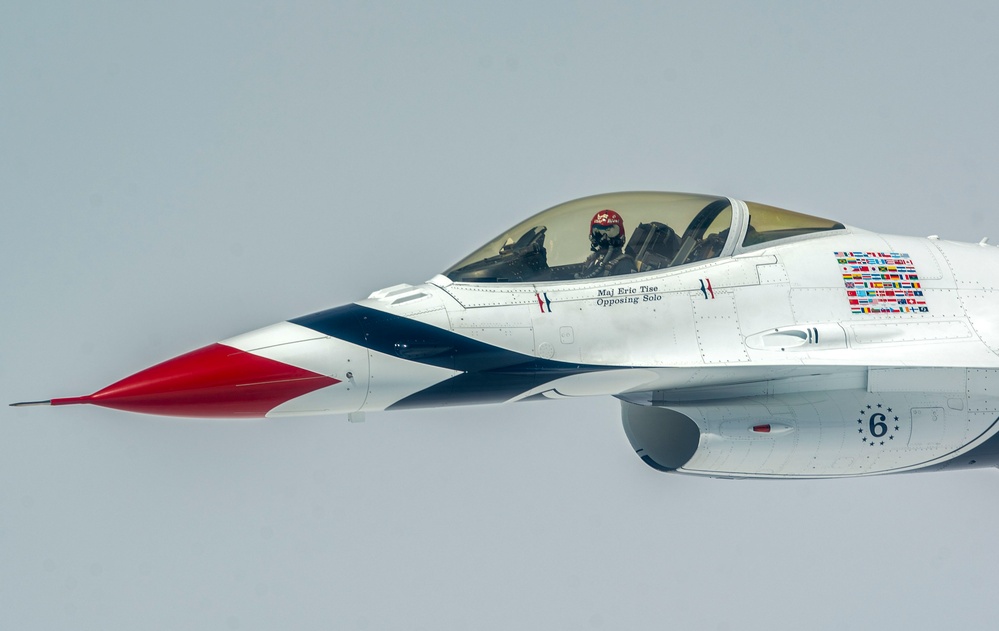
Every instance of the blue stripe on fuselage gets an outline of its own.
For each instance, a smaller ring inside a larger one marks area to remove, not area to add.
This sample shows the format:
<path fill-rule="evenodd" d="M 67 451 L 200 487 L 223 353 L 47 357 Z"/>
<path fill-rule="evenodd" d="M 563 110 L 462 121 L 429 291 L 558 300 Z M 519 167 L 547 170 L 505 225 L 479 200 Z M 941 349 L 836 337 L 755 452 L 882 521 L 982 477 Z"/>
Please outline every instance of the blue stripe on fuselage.
<path fill-rule="evenodd" d="M 290 320 L 291 322 L 369 349 L 411 361 L 459 371 L 461 374 L 397 401 L 389 409 L 502 402 L 550 381 L 575 374 L 620 368 L 616 366 L 600 366 L 568 363 L 542 359 L 475 340 L 432 325 L 355 304 L 350 304 Z"/>

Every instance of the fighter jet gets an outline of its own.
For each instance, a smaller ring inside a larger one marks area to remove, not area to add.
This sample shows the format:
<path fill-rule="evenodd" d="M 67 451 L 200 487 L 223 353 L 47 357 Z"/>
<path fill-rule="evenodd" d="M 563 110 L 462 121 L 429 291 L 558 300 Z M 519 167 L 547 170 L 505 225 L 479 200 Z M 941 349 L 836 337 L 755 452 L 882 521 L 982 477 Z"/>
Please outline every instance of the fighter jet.
<path fill-rule="evenodd" d="M 211 418 L 243 418 L 345 413 L 359 421 L 363 412 L 611 395 L 620 399 L 625 433 L 641 460 L 658 471 L 728 478 L 822 478 L 999 466 L 999 250 L 991 246 L 875 233 L 814 216 L 732 198 L 681 193 L 631 192 L 591 196 L 556 206 L 520 222 L 425 284 L 389 286 L 359 301 L 245 333 L 160 363 L 89 395 L 34 402 L 49 405 L 89 404 L 148 414 Z"/>

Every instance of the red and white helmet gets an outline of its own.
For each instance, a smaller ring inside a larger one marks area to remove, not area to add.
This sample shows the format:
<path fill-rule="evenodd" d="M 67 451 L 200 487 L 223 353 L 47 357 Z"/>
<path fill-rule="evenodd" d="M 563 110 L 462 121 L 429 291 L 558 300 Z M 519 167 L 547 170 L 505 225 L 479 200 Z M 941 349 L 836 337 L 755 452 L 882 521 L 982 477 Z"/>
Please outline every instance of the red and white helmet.
<path fill-rule="evenodd" d="M 625 242 L 625 229 L 622 218 L 615 210 L 605 209 L 596 213 L 591 221 L 589 235 L 592 248 L 605 247 L 622 247 Z"/>

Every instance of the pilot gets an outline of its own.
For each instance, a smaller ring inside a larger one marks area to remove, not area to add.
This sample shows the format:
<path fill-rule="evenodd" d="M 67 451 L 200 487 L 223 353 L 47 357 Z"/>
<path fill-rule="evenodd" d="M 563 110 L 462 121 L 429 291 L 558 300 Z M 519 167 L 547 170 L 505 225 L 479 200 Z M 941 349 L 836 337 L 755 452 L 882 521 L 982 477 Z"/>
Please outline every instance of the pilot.
<path fill-rule="evenodd" d="M 610 209 L 598 211 L 591 220 L 589 237 L 592 251 L 583 264 L 581 271 L 574 276 L 578 278 L 594 278 L 633 273 L 637 271 L 634 259 L 623 251 L 625 243 L 625 230 L 622 218 L 618 213 Z"/>

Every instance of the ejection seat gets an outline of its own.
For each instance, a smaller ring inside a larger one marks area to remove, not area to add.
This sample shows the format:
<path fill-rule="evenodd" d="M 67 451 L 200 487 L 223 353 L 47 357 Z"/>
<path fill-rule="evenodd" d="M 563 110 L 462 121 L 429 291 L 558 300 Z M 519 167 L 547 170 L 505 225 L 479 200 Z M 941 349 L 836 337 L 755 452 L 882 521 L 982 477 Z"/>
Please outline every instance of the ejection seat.
<path fill-rule="evenodd" d="M 680 238 L 671 227 L 659 222 L 639 223 L 625 247 L 625 252 L 635 260 L 637 272 L 649 271 L 668 267 L 678 251 L 680 244 Z"/>

